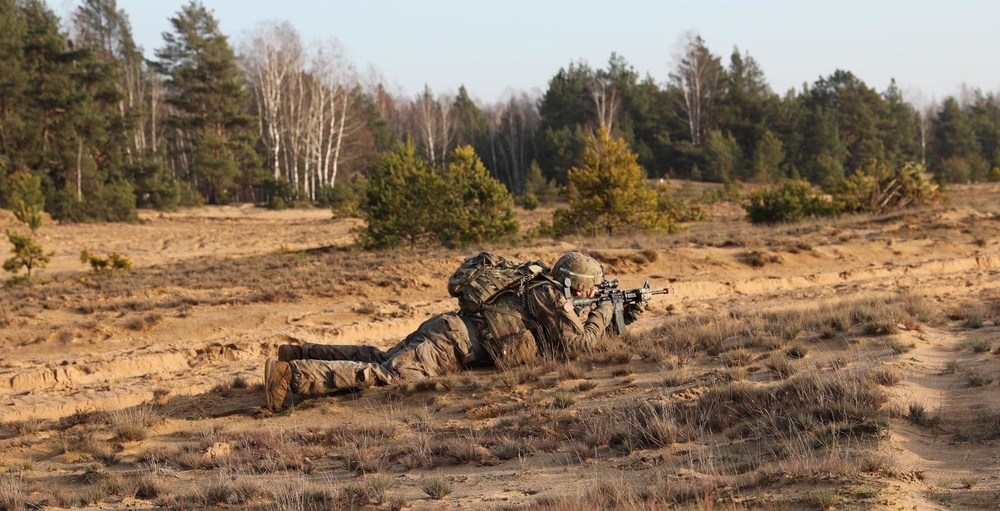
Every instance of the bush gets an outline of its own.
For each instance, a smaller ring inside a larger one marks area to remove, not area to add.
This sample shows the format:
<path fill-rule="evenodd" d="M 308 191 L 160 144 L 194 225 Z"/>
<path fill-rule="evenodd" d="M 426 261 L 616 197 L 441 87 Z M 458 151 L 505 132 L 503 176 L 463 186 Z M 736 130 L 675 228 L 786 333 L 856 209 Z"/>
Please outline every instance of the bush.
<path fill-rule="evenodd" d="M 755 224 L 769 224 L 798 221 L 812 217 L 824 217 L 836 215 L 837 211 L 834 205 L 816 193 L 810 184 L 804 181 L 785 181 L 779 188 L 767 188 L 751 193 L 748 197 L 748 201 L 743 207 L 747 212 L 749 220 Z"/>
<path fill-rule="evenodd" d="M 445 186 L 443 196 L 429 197 L 431 208 L 439 210 L 436 218 L 439 223 L 435 230 L 441 243 L 448 247 L 461 247 L 508 238 L 519 231 L 520 227 L 513 210 L 513 199 L 506 187 L 499 181 L 491 176 L 471 146 L 463 146 L 455 149 L 449 156 L 447 165 L 442 175 Z"/>
<path fill-rule="evenodd" d="M 429 164 L 415 155 L 415 146 L 411 141 L 399 146 L 396 151 L 381 153 L 378 166 L 370 171 L 366 187 L 367 205 L 365 213 L 367 227 L 361 234 L 359 242 L 368 248 L 394 248 L 407 244 L 411 247 L 434 238 L 434 222 L 439 211 L 436 201 L 442 194 L 445 184 L 440 175 L 433 170 Z"/>
<path fill-rule="evenodd" d="M 68 190 L 58 190 L 51 198 L 50 214 L 56 219 L 75 222 L 108 222 L 135 221 L 138 217 L 136 211 L 136 197 L 132 185 L 126 181 L 116 181 L 100 187 L 81 200 L 77 196 L 75 192 Z"/>
<path fill-rule="evenodd" d="M 91 266 L 91 272 L 95 274 L 104 274 L 118 271 L 123 272 L 127 272 L 131 271 L 132 263 L 129 258 L 116 252 L 109 253 L 107 257 L 103 258 L 85 249 L 80 253 L 80 261 Z"/>
<path fill-rule="evenodd" d="M 365 192 L 367 184 L 364 175 L 360 173 L 356 173 L 348 179 L 341 180 L 334 186 L 322 186 L 317 192 L 317 202 L 320 206 L 330 208 L 335 217 L 363 217 L 362 209 L 365 203 Z"/>
<path fill-rule="evenodd" d="M 876 213 L 891 209 L 936 202 L 941 199 L 938 186 L 923 179 L 924 166 L 910 162 L 899 169 L 893 170 L 881 164 L 874 163 L 866 169 L 859 170 L 850 176 L 835 183 L 831 190 L 833 201 L 839 211 L 852 213 L 857 212 Z"/>
<path fill-rule="evenodd" d="M 456 148 L 449 156 L 448 164 L 443 171 L 437 171 L 428 163 L 415 155 L 415 148 L 412 143 L 401 145 L 397 151 L 383 154 L 380 165 L 368 175 L 366 190 L 367 202 L 365 214 L 368 224 L 359 241 L 368 248 L 394 248 L 408 243 L 411 247 L 424 242 L 437 242 L 449 247 L 461 247 L 489 241 L 496 241 L 514 235 L 519 229 L 513 210 L 513 199 L 504 185 L 491 176 L 471 147 L 467 146 Z"/>
<path fill-rule="evenodd" d="M 283 177 L 276 179 L 268 178 L 263 181 L 263 197 L 267 208 L 274 210 L 282 210 L 295 205 L 301 199 L 300 190 Z"/>
<path fill-rule="evenodd" d="M 169 170 L 160 157 L 152 152 L 150 152 L 137 158 L 135 162 L 124 167 L 123 172 L 133 184 L 136 200 L 136 207 L 145 208 L 153 208 L 159 210 L 174 210 L 179 206 L 192 204 L 182 204 L 186 186 L 189 196 L 192 191 L 187 183 L 183 183 L 172 178 Z"/>

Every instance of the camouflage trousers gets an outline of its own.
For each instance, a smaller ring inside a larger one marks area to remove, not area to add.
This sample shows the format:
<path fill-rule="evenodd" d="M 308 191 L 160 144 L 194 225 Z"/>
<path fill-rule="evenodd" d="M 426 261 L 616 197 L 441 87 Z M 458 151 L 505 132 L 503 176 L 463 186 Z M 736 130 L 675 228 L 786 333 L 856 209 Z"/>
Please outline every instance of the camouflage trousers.
<path fill-rule="evenodd" d="M 345 389 L 358 389 L 376 385 L 384 385 L 399 381 L 413 381 L 448 374 L 471 364 L 477 359 L 473 349 L 476 333 L 471 322 L 455 313 L 447 313 L 432 317 L 420 325 L 418 329 L 386 352 L 371 346 L 303 344 L 303 359 L 290 361 L 292 372 L 291 392 L 302 395 L 318 395 Z"/>

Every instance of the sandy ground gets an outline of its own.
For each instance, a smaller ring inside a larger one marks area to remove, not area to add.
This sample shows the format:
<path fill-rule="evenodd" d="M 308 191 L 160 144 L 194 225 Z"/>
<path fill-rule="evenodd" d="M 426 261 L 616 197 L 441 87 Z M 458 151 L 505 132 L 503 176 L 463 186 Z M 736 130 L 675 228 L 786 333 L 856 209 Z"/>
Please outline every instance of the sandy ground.
<path fill-rule="evenodd" d="M 577 383 L 560 381 L 497 390 L 498 372 L 482 368 L 435 390 L 372 391 L 304 400 L 290 414 L 261 414 L 263 361 L 285 342 L 368 343 L 388 348 L 430 315 L 455 308 L 444 287 L 449 273 L 476 249 L 365 253 L 349 249 L 358 220 L 331 219 L 328 210 L 269 211 L 247 205 L 142 214 L 142 222 L 129 225 L 43 225 L 36 239 L 54 253 L 51 264 L 36 273 L 48 283 L 0 290 L 0 470 L 27 482 L 26 498 L 56 508 L 61 501 L 45 496 L 52 485 L 80 492 L 96 462 L 92 450 L 66 448 L 66 432 L 55 425 L 92 412 L 156 406 L 159 419 L 142 442 L 109 441 L 121 461 L 100 470 L 111 473 L 149 470 L 149 449 L 194 444 L 207 457 L 213 446 L 234 444 L 230 437 L 254 430 L 287 435 L 395 424 L 406 430 L 428 423 L 431 433 L 465 439 L 503 427 L 502 414 L 482 410 L 530 408 Z M 484 247 L 517 258 L 553 261 L 566 250 L 596 252 L 623 286 L 675 287 L 676 294 L 657 297 L 634 331 L 653 336 L 686 317 L 724 318 L 735 313 L 815 312 L 819 307 L 859 300 L 902 295 L 934 305 L 945 320 L 904 329 L 889 337 L 912 348 L 902 354 L 866 349 L 875 344 L 856 330 L 824 343 L 804 333 L 795 339 L 811 346 L 800 370 L 817 370 L 843 356 L 891 365 L 902 377 L 891 389 L 890 425 L 878 449 L 893 461 L 891 473 L 856 477 L 779 478 L 755 489 L 724 493 L 699 505 L 822 509 L 828 487 L 836 509 L 1000 509 L 1000 451 L 995 437 L 979 434 L 991 417 L 1000 417 L 997 306 L 1000 301 L 1000 187 L 986 185 L 953 189 L 951 203 L 921 211 L 774 227 L 753 227 L 738 218 L 738 211 L 718 209 L 715 219 L 671 236 L 604 240 L 580 239 L 536 240 L 511 247 Z M 489 509 L 530 504 L 545 496 L 584 494 L 597 482 L 710 474 L 692 459 L 711 442 L 733 443 L 715 436 L 619 456 L 606 449 L 587 461 L 566 462 L 566 447 L 503 461 L 383 469 L 407 509 Z M 698 351 L 682 369 L 695 376 L 680 389 L 663 390 L 663 381 L 683 364 L 634 358 L 627 372 L 599 365 L 588 370 L 598 389 L 581 394 L 572 410 L 601 410 L 635 398 L 681 399 L 702 394 L 713 384 L 705 376 L 724 367 L 719 353 Z M 334 444 L 309 455 L 310 471 L 254 475 L 267 481 L 307 479 L 337 489 L 360 479 L 344 468 L 344 447 Z M 78 258 L 83 248 L 100 255 L 119 251 L 135 263 L 131 276 L 94 276 Z M 176 495 L 218 480 L 223 470 L 181 468 L 168 470 Z M 94 498 L 94 509 L 155 508 L 153 503 L 130 496 Z M 443 501 L 429 499 L 419 488 L 428 477 L 447 477 L 455 490 Z M 906 418 L 908 407 L 916 402 L 938 420 L 924 426 Z M 749 366 L 750 380 L 766 373 L 763 353 Z M 18 228 L 11 214 L 0 211 L 0 227 Z M 970 386 L 970 374 L 992 379 L 985 386 Z M 523 213 L 527 227 L 547 212 Z M 980 324 L 969 326 L 970 311 L 982 311 Z M 970 350 L 977 340 L 991 349 Z M 206 437 L 224 438 L 205 447 Z M 10 257 L 5 243 L 0 258 Z M 763 266 L 748 264 L 756 256 Z"/>

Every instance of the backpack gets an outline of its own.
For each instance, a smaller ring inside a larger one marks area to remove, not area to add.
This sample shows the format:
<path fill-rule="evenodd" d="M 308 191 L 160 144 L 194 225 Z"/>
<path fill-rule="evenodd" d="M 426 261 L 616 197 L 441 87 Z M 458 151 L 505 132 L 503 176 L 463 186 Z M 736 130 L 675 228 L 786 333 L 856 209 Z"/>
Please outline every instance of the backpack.
<path fill-rule="evenodd" d="M 487 252 L 482 252 L 477 255 L 465 259 L 448 280 L 448 291 L 451 296 L 458 298 L 459 306 L 463 312 L 474 313 L 481 312 L 488 303 L 503 291 L 515 289 L 519 291 L 525 284 L 538 276 L 549 272 L 549 268 L 542 261 L 520 261 L 506 258 Z"/>

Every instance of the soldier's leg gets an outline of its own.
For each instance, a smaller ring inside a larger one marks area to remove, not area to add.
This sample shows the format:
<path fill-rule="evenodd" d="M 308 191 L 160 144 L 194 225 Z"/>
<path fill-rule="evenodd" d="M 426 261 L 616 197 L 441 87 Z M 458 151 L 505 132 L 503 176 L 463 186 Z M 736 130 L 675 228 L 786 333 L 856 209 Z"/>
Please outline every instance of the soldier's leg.
<path fill-rule="evenodd" d="M 301 354 L 300 359 L 331 360 L 342 360 L 363 362 L 370 363 L 382 363 L 388 360 L 389 356 L 386 352 L 378 348 L 372 346 L 356 345 L 332 345 L 308 343 L 304 343 L 301 349 Z"/>
<path fill-rule="evenodd" d="M 433 317 L 422 324 L 417 331 L 407 337 L 406 347 L 394 352 L 389 360 L 383 364 L 387 371 L 394 374 L 401 380 L 411 381 L 449 374 L 471 364 L 475 359 L 470 332 L 471 325 L 454 313 L 447 313 Z"/>
<path fill-rule="evenodd" d="M 341 360 L 324 360 L 307 359 L 290 361 L 291 373 L 290 389 L 292 393 L 302 395 L 322 395 L 340 390 L 359 389 L 375 385 L 386 385 L 396 380 L 396 375 L 379 364 Z"/>
<path fill-rule="evenodd" d="M 392 357 L 381 364 L 348 360 L 319 360 L 312 358 L 312 344 L 305 352 L 311 358 L 289 362 L 292 368 L 291 391 L 296 394 L 307 395 L 319 395 L 345 389 L 358 389 L 376 385 L 385 385 L 400 380 L 417 380 L 447 374 L 458 370 L 474 361 L 469 325 L 453 312 L 432 317 L 390 351 Z"/>

